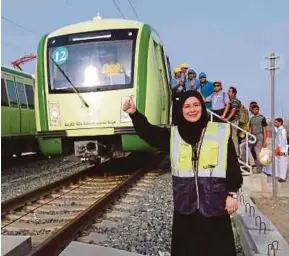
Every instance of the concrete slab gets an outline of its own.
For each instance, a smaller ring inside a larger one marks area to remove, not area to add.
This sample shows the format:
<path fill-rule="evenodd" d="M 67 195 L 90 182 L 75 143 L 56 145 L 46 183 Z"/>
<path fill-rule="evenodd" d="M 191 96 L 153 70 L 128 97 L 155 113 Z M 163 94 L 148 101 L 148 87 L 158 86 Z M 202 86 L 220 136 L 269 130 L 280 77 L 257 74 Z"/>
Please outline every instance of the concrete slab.
<path fill-rule="evenodd" d="M 40 204 L 47 204 L 47 206 L 65 207 L 66 205 L 70 207 L 72 205 L 85 206 L 89 206 L 94 203 L 95 203 L 96 199 L 91 199 L 85 200 L 83 199 L 79 200 L 79 198 L 77 199 L 74 198 L 70 199 L 59 198 L 52 201 L 48 204 L 47 203 L 52 199 L 46 199 L 38 200 L 37 202 Z M 101 198 L 100 196 L 99 198 Z"/>
<path fill-rule="evenodd" d="M 59 255 L 62 256 L 77 256 L 81 255 L 92 256 L 98 255 L 105 256 L 141 256 L 141 254 L 138 254 L 115 249 L 106 247 L 99 246 L 97 245 L 85 244 L 78 242 L 71 242 L 68 247 L 67 246 L 63 252 Z"/>
<path fill-rule="evenodd" d="M 78 212 L 67 213 L 57 214 L 52 215 L 43 213 L 38 213 L 34 212 L 36 213 L 30 213 L 23 217 L 21 219 L 22 222 L 37 222 L 37 224 L 40 219 L 43 221 L 48 221 L 52 222 L 53 221 L 57 222 L 70 220 L 74 218 L 78 215 Z M 6 215 L 7 219 L 11 220 L 15 220 L 22 216 L 24 214 L 20 213 L 16 213 L 12 215 Z"/>
<path fill-rule="evenodd" d="M 127 197 L 121 199 L 120 201 L 124 203 L 131 204 L 133 204 L 137 202 L 139 200 L 137 198 L 129 196 L 125 196 Z"/>
<path fill-rule="evenodd" d="M 131 204 L 121 203 L 113 206 L 116 210 L 131 210 L 135 208 L 136 207 Z"/>
<path fill-rule="evenodd" d="M 249 196 L 251 192 L 252 187 L 248 187 L 248 181 L 243 188 L 241 194 L 244 198 L 244 204 L 242 199 L 237 214 L 237 224 L 240 235 L 240 239 L 242 247 L 244 251 L 245 256 L 269 255 L 273 255 L 273 250 L 268 255 L 268 245 L 274 241 L 278 241 L 279 245 L 278 251 L 277 249 L 274 255 L 281 256 L 289 256 L 289 245 L 279 232 L 275 226 L 256 206 Z M 259 227 L 260 219 L 257 217 L 257 227 L 255 224 L 255 217 L 260 216 L 261 221 L 265 223 L 266 227 L 266 232 L 264 232 L 264 227 L 262 224 L 262 232 L 259 231 Z M 251 211 L 251 217 L 250 214 L 250 206 L 252 206 Z M 254 218 L 254 212 L 253 207 L 255 210 L 255 216 Z M 247 205 L 247 213 L 246 210 L 246 203 Z"/>
<path fill-rule="evenodd" d="M 105 241 L 107 239 L 106 235 L 101 234 L 94 232 L 90 232 L 89 235 L 80 237 L 77 238 L 77 241 L 79 241 L 83 243 L 93 243 L 93 242 L 95 243 Z"/>
<path fill-rule="evenodd" d="M 143 197 L 144 195 L 144 193 L 140 191 L 134 190 L 132 190 L 127 193 L 129 196 L 140 198 L 138 197 Z"/>
<path fill-rule="evenodd" d="M 114 211 L 105 214 L 105 217 L 108 218 L 124 218 L 128 216 L 130 214 L 126 212 L 124 212 L 113 210 Z"/>
<path fill-rule="evenodd" d="M 249 234 L 248 230 L 243 223 L 242 221 L 241 223 L 241 218 L 236 217 L 236 223 L 238 231 L 240 242 L 242 247 L 243 253 L 246 256 L 252 256 L 256 254 L 257 253 L 257 249 L 254 243 L 254 242 Z"/>
<path fill-rule="evenodd" d="M 265 233 L 262 230 L 261 234 L 259 231 L 255 230 L 249 230 L 249 233 L 256 245 L 258 253 L 264 254 L 267 255 L 268 248 L 268 244 L 269 244 L 276 240 L 279 242 L 279 247 L 277 251 L 276 249 L 276 256 L 278 255 L 287 256 L 289 255 L 289 248 L 288 244 L 280 234 L 278 231 L 269 231 Z"/>
<path fill-rule="evenodd" d="M 135 191 L 142 192 L 146 192 L 147 190 L 147 188 L 145 187 L 135 187 L 130 190 L 131 191 Z"/>
<path fill-rule="evenodd" d="M 26 255 L 30 252 L 32 248 L 31 237 L 29 236 L 11 236 L 1 235 L 1 248 L 2 246 L 1 252 L 1 256 L 22 256 Z"/>
<path fill-rule="evenodd" d="M 247 229 L 258 230 L 259 230 L 260 224 L 260 220 L 266 224 L 266 230 L 271 231 L 277 231 L 277 229 L 271 221 L 264 215 L 262 213 L 255 205 L 252 200 L 248 197 L 246 197 L 245 204 L 240 203 L 237 213 L 241 218 L 243 223 Z M 254 211 L 252 207 L 251 209 L 251 217 L 250 214 L 250 206 L 254 207 Z M 246 203 L 248 203 L 251 205 L 247 205 L 247 213 L 246 210 Z"/>
<path fill-rule="evenodd" d="M 102 222 L 92 224 L 93 227 L 100 228 L 106 227 L 107 228 L 116 228 L 118 225 L 118 223 L 108 220 L 105 220 L 101 221 Z"/>

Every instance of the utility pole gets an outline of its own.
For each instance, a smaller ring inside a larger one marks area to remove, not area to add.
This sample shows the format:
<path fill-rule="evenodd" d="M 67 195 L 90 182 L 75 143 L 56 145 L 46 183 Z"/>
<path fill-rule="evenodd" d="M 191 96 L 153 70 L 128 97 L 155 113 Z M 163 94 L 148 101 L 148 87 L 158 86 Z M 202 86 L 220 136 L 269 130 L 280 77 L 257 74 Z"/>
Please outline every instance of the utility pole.
<path fill-rule="evenodd" d="M 276 174 L 275 155 L 275 141 L 274 132 L 275 126 L 274 128 L 275 110 L 275 71 L 279 68 L 274 65 L 276 65 L 276 61 L 279 57 L 277 56 L 273 53 L 271 53 L 269 57 L 265 57 L 270 61 L 270 64 L 268 68 L 265 69 L 270 71 L 271 83 L 271 120 L 272 148 L 272 189 L 273 199 L 276 200 L 277 198 L 277 187 Z"/>

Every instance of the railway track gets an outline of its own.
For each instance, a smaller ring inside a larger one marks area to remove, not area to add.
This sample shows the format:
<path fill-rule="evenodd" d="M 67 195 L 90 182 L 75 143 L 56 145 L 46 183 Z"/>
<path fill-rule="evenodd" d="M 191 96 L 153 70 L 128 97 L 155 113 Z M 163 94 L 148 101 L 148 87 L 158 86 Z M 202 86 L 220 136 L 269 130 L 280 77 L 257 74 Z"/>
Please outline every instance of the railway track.
<path fill-rule="evenodd" d="M 117 199 L 149 170 L 163 158 L 159 155 L 148 164 L 147 157 L 132 156 L 128 159 L 122 160 L 122 168 L 116 163 L 112 166 L 108 164 L 101 167 L 103 169 L 99 173 L 92 167 L 81 172 L 11 200 L 2 203 L 2 222 L 1 233 L 7 235 L 30 235 L 32 240 L 33 248 L 31 255 L 58 255 L 69 243 L 80 235 L 82 231 L 92 224 L 93 220 L 103 214 L 105 209 L 111 205 L 111 203 Z M 140 166 L 140 163 L 146 163 L 145 166 Z"/>

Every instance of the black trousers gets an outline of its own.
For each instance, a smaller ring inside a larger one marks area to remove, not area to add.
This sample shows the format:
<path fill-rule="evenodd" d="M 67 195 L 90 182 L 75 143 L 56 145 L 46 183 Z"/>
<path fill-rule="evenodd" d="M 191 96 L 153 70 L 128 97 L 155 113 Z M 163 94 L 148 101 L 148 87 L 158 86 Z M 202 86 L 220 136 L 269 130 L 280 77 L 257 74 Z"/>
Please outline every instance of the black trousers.
<path fill-rule="evenodd" d="M 222 109 L 218 110 L 213 110 L 211 111 L 218 115 L 221 116 L 223 115 L 225 109 Z M 216 122 L 226 122 L 222 120 L 215 116 L 213 116 L 213 121 Z"/>
<path fill-rule="evenodd" d="M 172 123 L 173 125 L 177 125 L 178 123 L 178 119 L 180 114 L 181 108 L 182 107 L 179 101 L 179 95 L 178 93 L 174 93 L 172 96 Z"/>
<path fill-rule="evenodd" d="M 198 211 L 189 215 L 184 215 L 174 211 L 173 221 L 172 238 L 171 256 L 236 256 L 236 253 L 234 237 L 230 216 L 226 215 L 210 217 L 202 216 Z"/>

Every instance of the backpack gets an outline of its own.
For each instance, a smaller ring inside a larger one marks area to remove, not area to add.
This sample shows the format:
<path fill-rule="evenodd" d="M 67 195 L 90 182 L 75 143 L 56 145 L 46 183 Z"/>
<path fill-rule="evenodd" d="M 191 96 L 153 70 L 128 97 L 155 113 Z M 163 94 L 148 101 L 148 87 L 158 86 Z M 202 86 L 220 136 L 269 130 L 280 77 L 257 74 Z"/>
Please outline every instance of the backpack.
<path fill-rule="evenodd" d="M 240 113 L 239 118 L 239 122 L 242 124 L 247 124 L 249 121 L 249 112 L 247 108 L 242 104 L 241 104 L 239 112 Z"/>

